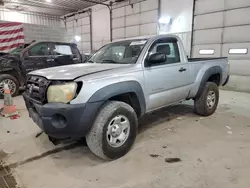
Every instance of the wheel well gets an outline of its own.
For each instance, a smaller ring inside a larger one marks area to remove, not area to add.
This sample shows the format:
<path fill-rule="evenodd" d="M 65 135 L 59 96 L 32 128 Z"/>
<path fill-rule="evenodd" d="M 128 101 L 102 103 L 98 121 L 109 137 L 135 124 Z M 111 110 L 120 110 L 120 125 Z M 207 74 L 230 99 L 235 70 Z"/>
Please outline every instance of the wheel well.
<path fill-rule="evenodd" d="M 128 93 L 120 94 L 112 97 L 108 100 L 111 100 L 120 101 L 128 104 L 134 109 L 138 117 L 140 117 L 141 113 L 141 107 L 137 96 L 134 92 L 130 92 Z"/>
<path fill-rule="evenodd" d="M 220 78 L 221 80 L 220 75 L 218 72 L 217 74 L 213 74 L 213 75 L 209 77 L 208 82 L 213 82 L 217 84 L 219 87 L 220 83 Z"/>
<path fill-rule="evenodd" d="M 20 79 L 20 78 L 17 71 L 13 69 L 12 70 L 8 70 L 6 71 L 0 72 L 0 74 L 8 74 L 16 78 L 17 80 L 17 82 L 18 80 L 20 84 L 23 84 L 22 79 Z"/>

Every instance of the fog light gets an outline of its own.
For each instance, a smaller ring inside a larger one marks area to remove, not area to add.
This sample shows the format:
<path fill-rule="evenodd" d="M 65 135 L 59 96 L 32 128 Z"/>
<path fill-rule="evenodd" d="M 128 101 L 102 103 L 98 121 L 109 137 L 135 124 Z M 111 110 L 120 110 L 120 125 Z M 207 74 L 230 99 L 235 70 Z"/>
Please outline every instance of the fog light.
<path fill-rule="evenodd" d="M 63 115 L 59 114 L 56 114 L 52 116 L 52 120 L 51 121 L 53 126 L 57 128 L 65 128 L 67 125 L 67 121 L 65 117 Z"/>

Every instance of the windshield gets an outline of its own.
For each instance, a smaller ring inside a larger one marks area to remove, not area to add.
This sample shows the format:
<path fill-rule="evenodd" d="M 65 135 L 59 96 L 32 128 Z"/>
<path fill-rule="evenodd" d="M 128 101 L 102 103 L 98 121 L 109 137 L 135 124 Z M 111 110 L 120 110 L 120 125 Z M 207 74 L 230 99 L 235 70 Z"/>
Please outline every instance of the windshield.
<path fill-rule="evenodd" d="M 130 64 L 134 64 L 139 56 L 143 48 L 147 41 L 147 39 L 141 39 L 139 40 L 132 40 L 117 42 L 106 45 L 96 52 L 88 61 L 88 62 L 95 63 L 105 63 Z"/>

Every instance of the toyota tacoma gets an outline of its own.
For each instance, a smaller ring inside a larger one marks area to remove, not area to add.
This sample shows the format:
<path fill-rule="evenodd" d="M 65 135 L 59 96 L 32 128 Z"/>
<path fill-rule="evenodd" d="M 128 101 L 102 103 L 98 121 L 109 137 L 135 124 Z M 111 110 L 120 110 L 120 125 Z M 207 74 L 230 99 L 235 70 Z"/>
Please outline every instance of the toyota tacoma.
<path fill-rule="evenodd" d="M 29 73 L 27 77 L 27 89 L 23 94 L 29 114 L 35 123 L 50 137 L 56 139 L 61 139 L 86 138 L 87 144 L 91 151 L 96 155 L 104 159 L 111 160 L 119 158 L 126 154 L 130 149 L 135 141 L 138 128 L 138 119 L 146 114 L 156 110 L 185 100 L 194 99 L 194 109 L 196 113 L 202 116 L 211 116 L 215 111 L 219 101 L 219 91 L 218 87 L 226 84 L 229 78 L 229 64 L 227 58 L 198 58 L 188 59 L 180 39 L 173 35 L 162 35 L 148 38 L 129 39 L 120 41 L 113 42 L 104 46 L 90 57 L 87 63 L 64 66 L 39 70 Z"/>

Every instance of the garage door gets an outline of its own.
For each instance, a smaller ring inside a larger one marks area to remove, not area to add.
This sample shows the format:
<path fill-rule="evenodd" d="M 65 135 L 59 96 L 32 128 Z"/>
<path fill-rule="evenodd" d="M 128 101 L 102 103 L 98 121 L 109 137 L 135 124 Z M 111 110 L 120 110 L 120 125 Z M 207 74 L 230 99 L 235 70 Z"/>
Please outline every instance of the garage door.
<path fill-rule="evenodd" d="M 140 36 L 155 35 L 157 34 L 157 30 L 158 10 L 158 2 L 154 0 L 146 0 L 148 1 L 144 1 L 132 4 L 127 4 L 121 7 L 121 6 L 116 7 L 114 6 L 112 13 L 112 26 L 113 40 L 128 38 Z M 133 1 L 136 2 L 138 1 Z"/>
<path fill-rule="evenodd" d="M 193 28 L 192 51 L 192 57 L 219 57 L 224 56 L 229 57 L 231 66 L 231 75 L 246 76 L 250 76 L 250 7 L 250 0 L 195 0 L 194 23 Z"/>

